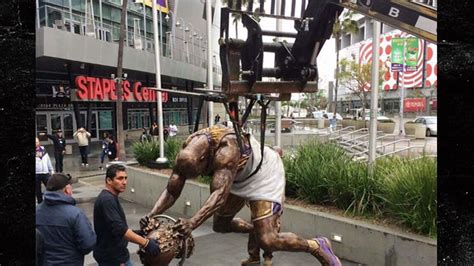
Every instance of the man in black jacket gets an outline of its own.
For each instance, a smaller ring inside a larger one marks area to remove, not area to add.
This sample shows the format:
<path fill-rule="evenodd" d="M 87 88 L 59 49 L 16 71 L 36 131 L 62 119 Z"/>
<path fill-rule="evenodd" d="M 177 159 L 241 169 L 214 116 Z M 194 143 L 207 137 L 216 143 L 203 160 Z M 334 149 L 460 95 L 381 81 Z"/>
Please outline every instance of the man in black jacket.
<path fill-rule="evenodd" d="M 66 149 L 66 140 L 63 136 L 62 131 L 63 130 L 60 129 L 56 130 L 56 134 L 52 135 L 43 133 L 40 133 L 40 135 L 45 135 L 50 139 L 53 141 L 54 148 L 55 164 L 55 172 L 58 173 L 62 173 L 63 171 L 63 160 Z"/>
<path fill-rule="evenodd" d="M 118 164 L 113 164 L 107 168 L 105 182 L 105 189 L 102 190 L 95 201 L 93 214 L 94 226 L 97 236 L 97 242 L 93 252 L 93 256 L 100 266 L 105 265 L 117 265 L 131 266 L 130 255 L 127 247 L 129 241 L 137 244 L 145 250 L 145 252 L 153 256 L 158 256 L 160 253 L 159 243 L 155 240 L 146 238 L 143 232 L 139 230 L 132 230 L 128 227 L 125 214 L 119 200 L 118 195 L 126 190 L 127 180 L 126 168 L 122 165 Z"/>

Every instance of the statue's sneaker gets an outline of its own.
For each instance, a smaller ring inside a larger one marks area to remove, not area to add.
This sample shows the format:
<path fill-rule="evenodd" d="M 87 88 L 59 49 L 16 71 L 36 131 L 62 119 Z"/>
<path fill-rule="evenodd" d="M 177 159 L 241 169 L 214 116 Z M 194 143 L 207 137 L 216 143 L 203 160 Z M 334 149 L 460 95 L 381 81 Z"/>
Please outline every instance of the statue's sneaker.
<path fill-rule="evenodd" d="M 319 248 L 318 248 L 311 252 L 311 254 L 317 258 L 321 263 L 324 266 L 342 266 L 342 265 L 338 257 L 334 254 L 332 250 L 332 246 L 330 242 L 327 238 L 323 237 L 319 237 L 311 239 L 319 244 Z"/>
<path fill-rule="evenodd" d="M 241 261 L 241 266 L 251 266 L 260 265 L 260 257 L 256 258 L 251 258 L 251 257 L 246 260 Z"/>

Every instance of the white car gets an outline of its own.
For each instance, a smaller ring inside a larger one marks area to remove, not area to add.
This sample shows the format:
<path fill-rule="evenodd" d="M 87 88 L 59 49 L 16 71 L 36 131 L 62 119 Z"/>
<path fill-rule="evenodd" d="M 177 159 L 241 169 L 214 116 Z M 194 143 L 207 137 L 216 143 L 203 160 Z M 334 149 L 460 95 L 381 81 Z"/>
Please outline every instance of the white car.
<path fill-rule="evenodd" d="M 319 111 L 314 111 L 313 113 L 312 111 L 313 117 L 313 118 L 318 119 L 332 119 L 334 114 L 333 112 Z M 336 113 L 336 119 L 339 120 L 343 120 L 343 118 L 340 114 Z"/>
<path fill-rule="evenodd" d="M 431 136 L 436 135 L 437 137 L 437 117 L 435 116 L 419 116 L 421 117 L 417 117 L 414 121 L 416 123 L 420 123 L 426 125 L 426 136 Z"/>

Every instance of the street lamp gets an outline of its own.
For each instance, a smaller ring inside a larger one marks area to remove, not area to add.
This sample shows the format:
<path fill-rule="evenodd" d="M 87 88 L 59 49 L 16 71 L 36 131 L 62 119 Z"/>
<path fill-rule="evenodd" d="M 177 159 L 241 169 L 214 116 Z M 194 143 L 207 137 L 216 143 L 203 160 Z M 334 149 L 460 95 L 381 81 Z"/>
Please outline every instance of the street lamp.
<path fill-rule="evenodd" d="M 181 17 L 177 17 L 176 20 L 176 27 L 181 28 L 183 32 L 182 37 L 183 35 L 183 49 L 186 49 L 186 39 L 185 26 L 184 28 L 185 23 L 183 19 Z M 180 24 L 180 19 L 183 22 L 181 23 Z M 175 37 L 176 39 L 176 36 Z"/>
<path fill-rule="evenodd" d="M 204 51 L 203 47 L 202 46 L 202 42 L 203 38 L 200 34 L 197 38 L 199 41 L 199 50 L 203 50 Z M 202 67 L 203 56 L 201 55 L 199 55 L 200 61 L 200 66 Z"/>
<path fill-rule="evenodd" d="M 168 31 L 166 32 L 168 41 L 170 44 L 170 58 L 174 59 L 173 58 L 175 41 L 175 27 L 173 21 L 174 23 L 174 12 L 170 10 L 169 10 L 165 17 L 165 21 L 169 24 L 172 24 L 171 25 L 171 31 Z M 168 15 L 171 14 L 171 17 Z M 170 19 L 171 19 L 171 23 L 170 23 Z"/>
<path fill-rule="evenodd" d="M 191 38 L 192 46 L 192 54 L 195 58 L 194 40 L 194 39 L 197 35 L 197 34 L 194 29 L 194 27 L 192 23 L 189 22 L 186 24 L 191 26 L 191 33 L 189 37 Z M 190 28 L 186 27 L 187 30 L 190 30 L 188 29 Z M 193 61 L 195 60 L 190 60 Z"/>
<path fill-rule="evenodd" d="M 185 42 L 186 46 L 185 48 L 186 50 L 186 62 L 189 63 L 190 63 L 189 52 L 189 46 L 188 42 Z M 186 26 L 184 30 L 186 33 L 190 31 L 190 29 Z M 184 26 L 186 24 L 183 24 L 183 28 Z M 191 38 L 193 37 L 191 36 L 190 36 Z M 185 35 L 184 36 L 185 38 Z"/>

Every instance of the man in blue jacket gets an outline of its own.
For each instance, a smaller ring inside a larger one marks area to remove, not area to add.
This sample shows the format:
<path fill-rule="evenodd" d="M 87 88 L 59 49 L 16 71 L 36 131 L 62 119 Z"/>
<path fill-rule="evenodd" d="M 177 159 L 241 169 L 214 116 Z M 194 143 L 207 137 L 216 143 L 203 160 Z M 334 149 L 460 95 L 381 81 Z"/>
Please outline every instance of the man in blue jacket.
<path fill-rule="evenodd" d="M 43 254 L 44 265 L 83 265 L 85 255 L 92 251 L 96 243 L 96 235 L 92 228 L 91 224 L 87 217 L 78 207 L 74 206 L 76 202 L 72 196 L 71 176 L 58 173 L 51 175 L 47 183 L 43 203 L 39 204 L 36 210 L 36 227 L 41 233 L 44 239 Z"/>

